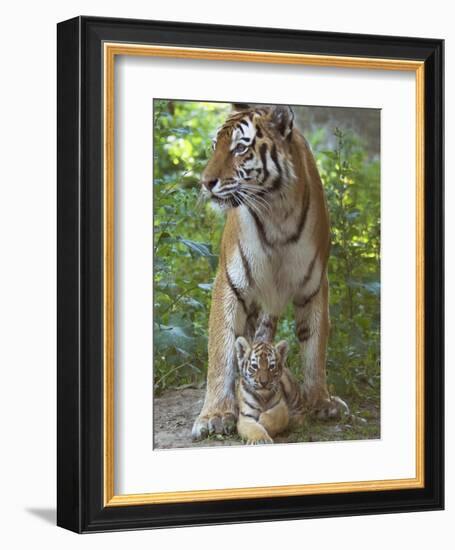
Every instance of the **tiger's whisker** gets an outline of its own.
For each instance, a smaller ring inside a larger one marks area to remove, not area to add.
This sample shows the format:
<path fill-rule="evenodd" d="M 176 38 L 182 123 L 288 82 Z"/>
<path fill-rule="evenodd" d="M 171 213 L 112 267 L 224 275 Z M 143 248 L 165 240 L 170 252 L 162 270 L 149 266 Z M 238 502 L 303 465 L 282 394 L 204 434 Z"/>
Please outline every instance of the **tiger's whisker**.
<path fill-rule="evenodd" d="M 246 205 L 254 211 L 257 215 L 261 216 L 263 213 L 260 209 L 258 203 L 257 205 L 254 201 L 253 203 L 252 197 L 247 195 L 245 192 L 239 191 L 240 196 L 241 196 L 244 203 Z"/>
<path fill-rule="evenodd" d="M 266 212 L 271 213 L 271 208 L 269 203 L 264 199 L 257 194 L 256 193 L 252 193 L 247 190 L 244 190 L 244 193 L 250 198 L 252 202 L 255 202 L 258 206 L 259 207 Z"/>
<path fill-rule="evenodd" d="M 241 187 L 251 195 L 253 195 L 259 200 L 260 200 L 266 204 L 269 209 L 271 207 L 270 206 L 269 202 L 265 200 L 261 193 L 261 191 L 257 186 L 253 186 L 248 184 L 243 184 Z"/>

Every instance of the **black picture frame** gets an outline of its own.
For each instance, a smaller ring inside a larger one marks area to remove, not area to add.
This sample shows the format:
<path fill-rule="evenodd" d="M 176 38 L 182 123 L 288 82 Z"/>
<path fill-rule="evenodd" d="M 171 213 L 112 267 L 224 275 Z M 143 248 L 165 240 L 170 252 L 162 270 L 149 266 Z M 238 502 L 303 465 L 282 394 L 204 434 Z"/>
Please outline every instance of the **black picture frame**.
<path fill-rule="evenodd" d="M 403 512 L 444 509 L 444 305 L 443 166 L 443 89 L 444 45 L 442 40 L 333 33 L 89 17 L 78 17 L 58 24 L 58 199 L 58 275 L 58 466 L 57 525 L 79 533 L 147 528 Z M 425 170 L 424 174 L 425 258 L 424 388 L 425 488 L 247 499 L 106 507 L 104 503 L 103 422 L 103 225 L 102 221 L 103 197 L 102 177 L 103 171 L 102 44 L 107 41 L 250 50 L 425 61 Z"/>

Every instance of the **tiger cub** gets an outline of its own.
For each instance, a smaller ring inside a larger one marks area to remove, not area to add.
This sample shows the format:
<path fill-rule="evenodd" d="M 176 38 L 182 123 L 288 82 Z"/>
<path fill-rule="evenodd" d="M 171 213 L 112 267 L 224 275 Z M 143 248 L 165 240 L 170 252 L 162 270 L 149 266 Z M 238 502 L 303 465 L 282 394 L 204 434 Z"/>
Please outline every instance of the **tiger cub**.
<path fill-rule="evenodd" d="M 288 344 L 285 340 L 275 344 L 256 340 L 251 346 L 245 338 L 240 336 L 235 343 L 235 348 L 240 376 L 237 386 L 237 398 L 239 410 L 237 429 L 239 435 L 248 444 L 273 443 L 273 437 L 287 429 L 291 421 L 297 424 L 301 424 L 303 417 L 303 404 L 301 392 L 299 385 L 285 364 L 288 351 Z"/>

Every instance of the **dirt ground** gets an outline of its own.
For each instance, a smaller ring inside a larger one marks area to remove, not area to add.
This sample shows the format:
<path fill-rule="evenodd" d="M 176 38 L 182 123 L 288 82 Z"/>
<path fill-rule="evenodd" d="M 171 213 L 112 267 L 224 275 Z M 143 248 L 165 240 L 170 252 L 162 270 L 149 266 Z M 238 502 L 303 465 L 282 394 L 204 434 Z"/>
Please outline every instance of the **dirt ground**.
<path fill-rule="evenodd" d="M 237 436 L 213 436 L 203 441 L 193 442 L 191 438 L 191 431 L 192 425 L 203 404 L 205 389 L 189 387 L 184 389 L 168 390 L 154 400 L 154 448 L 160 449 L 236 445 L 243 444 Z M 352 414 L 337 421 L 322 421 L 308 418 L 304 425 L 296 431 L 285 433 L 274 439 L 278 443 L 372 439 L 380 439 L 380 410 L 373 402 L 367 402 L 350 406 Z"/>

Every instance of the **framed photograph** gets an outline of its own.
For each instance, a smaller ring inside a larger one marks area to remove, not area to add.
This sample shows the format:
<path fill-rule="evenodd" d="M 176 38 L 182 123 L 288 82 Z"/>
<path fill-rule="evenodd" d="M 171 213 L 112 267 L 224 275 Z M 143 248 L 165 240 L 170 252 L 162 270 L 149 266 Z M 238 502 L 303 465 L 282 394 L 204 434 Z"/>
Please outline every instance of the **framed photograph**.
<path fill-rule="evenodd" d="M 58 525 L 76 532 L 85 532 L 443 509 L 443 40 L 377 36 L 148 21 L 80 17 L 58 24 Z"/>

